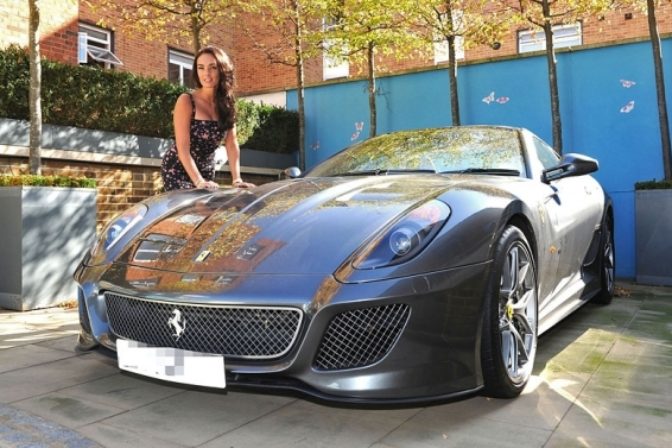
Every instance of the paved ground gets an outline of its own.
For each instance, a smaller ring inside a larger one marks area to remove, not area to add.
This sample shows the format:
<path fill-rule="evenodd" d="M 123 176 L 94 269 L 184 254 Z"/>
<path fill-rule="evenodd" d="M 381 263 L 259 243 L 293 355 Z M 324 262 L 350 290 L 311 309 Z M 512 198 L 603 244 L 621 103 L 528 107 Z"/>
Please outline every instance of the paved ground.
<path fill-rule="evenodd" d="M 222 393 L 178 387 L 118 373 L 115 359 L 102 351 L 83 354 L 73 351 L 77 324 L 77 310 L 56 309 L 19 313 L 0 310 L 0 447 L 362 447 L 385 448 L 469 446 L 500 447 L 601 447 L 672 447 L 672 289 L 620 284 L 620 294 L 609 307 L 587 305 L 541 338 L 534 377 L 522 396 L 513 400 L 494 400 L 478 396 L 453 403 L 398 409 L 369 409 L 328 406 L 302 397 L 242 391 Z"/>

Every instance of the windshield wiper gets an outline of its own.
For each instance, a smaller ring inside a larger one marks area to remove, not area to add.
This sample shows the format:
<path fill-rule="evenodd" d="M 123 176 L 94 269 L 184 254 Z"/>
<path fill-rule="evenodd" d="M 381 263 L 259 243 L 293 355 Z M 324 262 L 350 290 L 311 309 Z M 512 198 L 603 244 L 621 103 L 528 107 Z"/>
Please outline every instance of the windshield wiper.
<path fill-rule="evenodd" d="M 520 176 L 520 171 L 515 169 L 493 168 L 467 168 L 467 169 L 447 171 L 443 171 L 439 174 L 471 174 L 476 173 L 495 174 L 513 176 Z"/>
<path fill-rule="evenodd" d="M 432 169 L 376 169 L 374 170 L 368 170 L 356 171 L 331 175 L 331 177 L 359 176 L 374 176 L 394 174 L 417 173 L 431 173 L 435 175 L 436 171 Z"/>

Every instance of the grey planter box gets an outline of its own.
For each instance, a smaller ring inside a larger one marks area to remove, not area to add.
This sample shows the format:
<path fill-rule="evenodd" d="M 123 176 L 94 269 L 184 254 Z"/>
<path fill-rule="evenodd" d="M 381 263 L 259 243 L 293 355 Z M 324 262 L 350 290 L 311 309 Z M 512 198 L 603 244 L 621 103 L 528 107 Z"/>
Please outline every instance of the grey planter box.
<path fill-rule="evenodd" d="M 636 264 L 636 281 L 643 284 L 654 285 L 672 285 L 672 189 L 661 189 L 657 190 L 637 190 L 635 197 L 635 212 Z"/>
<path fill-rule="evenodd" d="M 78 263 L 95 238 L 96 224 L 96 189 L 48 187 L 0 187 L 0 279 L 0 308 L 19 310 L 28 310 L 51 307 L 63 302 L 77 299 L 76 285 L 72 277 Z"/>

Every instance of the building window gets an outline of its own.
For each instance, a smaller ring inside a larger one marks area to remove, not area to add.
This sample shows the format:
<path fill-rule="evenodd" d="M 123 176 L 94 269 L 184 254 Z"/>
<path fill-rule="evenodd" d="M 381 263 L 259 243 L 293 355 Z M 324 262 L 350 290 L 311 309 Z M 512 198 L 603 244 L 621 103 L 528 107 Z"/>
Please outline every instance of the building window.
<path fill-rule="evenodd" d="M 449 51 L 448 42 L 444 35 L 436 34 L 433 46 L 434 60 L 435 64 L 443 63 L 449 61 Z M 464 38 L 461 36 L 456 36 L 455 41 L 455 53 L 456 59 L 464 59 Z M 463 16 L 462 11 L 455 11 L 453 17 L 454 25 L 453 29 L 459 30 L 462 25 L 462 20 Z M 447 20 L 447 13 L 441 13 L 441 20 L 442 22 Z"/>
<path fill-rule="evenodd" d="M 327 50 L 334 44 L 326 40 L 324 44 L 325 50 L 323 57 L 323 80 L 346 77 L 349 75 L 349 63 L 346 58 L 329 55 L 326 50 Z"/>
<path fill-rule="evenodd" d="M 80 64 L 100 66 L 106 68 L 110 68 L 115 65 L 123 65 L 122 63 L 112 51 L 113 47 L 112 33 L 108 30 L 90 25 L 86 24 L 80 23 L 78 37 L 78 61 Z"/>
<path fill-rule="evenodd" d="M 323 80 L 347 77 L 349 74 L 349 63 L 347 57 L 329 54 L 328 50 L 337 43 L 335 39 L 326 39 L 323 44 Z M 323 26 L 326 31 L 339 25 L 341 21 L 340 17 L 324 18 Z"/>
<path fill-rule="evenodd" d="M 582 45 L 582 30 L 581 23 L 577 23 L 566 25 L 557 25 L 552 27 L 554 48 L 561 48 Z M 518 32 L 518 43 L 519 53 L 522 53 L 545 50 L 546 49 L 545 40 L 545 36 L 543 31 L 531 31 L 527 30 Z"/>
<path fill-rule="evenodd" d="M 192 78 L 193 60 L 193 55 L 181 52 L 169 48 L 168 57 L 169 61 L 168 66 L 168 78 L 171 82 L 192 88 L 194 87 Z"/>

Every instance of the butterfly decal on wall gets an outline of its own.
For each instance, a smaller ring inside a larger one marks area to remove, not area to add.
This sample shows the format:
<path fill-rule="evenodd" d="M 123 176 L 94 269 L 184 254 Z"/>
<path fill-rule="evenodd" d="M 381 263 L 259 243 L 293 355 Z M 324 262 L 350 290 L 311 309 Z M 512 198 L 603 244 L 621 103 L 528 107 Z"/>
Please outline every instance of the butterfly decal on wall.
<path fill-rule="evenodd" d="M 510 99 L 509 97 L 505 96 L 496 97 L 494 91 L 493 91 L 488 95 L 482 99 L 483 102 L 489 105 L 492 103 L 502 104 L 502 105 L 507 103 L 511 100 Z"/>
<path fill-rule="evenodd" d="M 620 108 L 620 112 L 623 113 L 630 113 L 635 107 L 635 102 L 636 101 L 632 100 L 627 103 L 627 104 Z"/>

